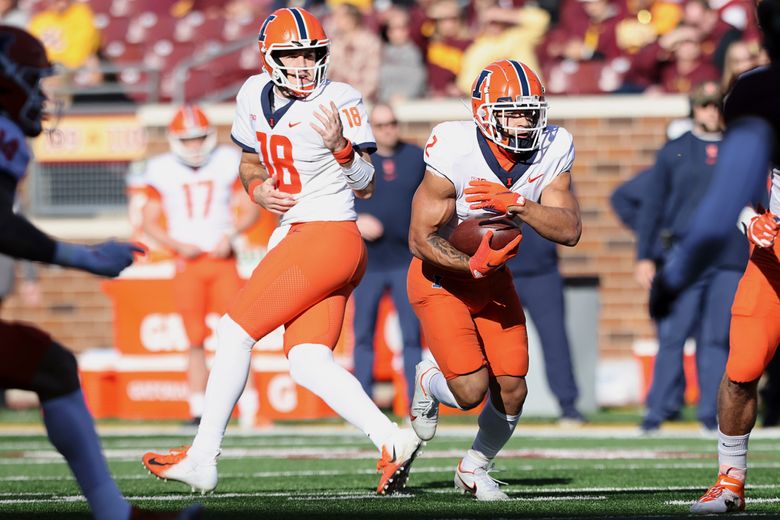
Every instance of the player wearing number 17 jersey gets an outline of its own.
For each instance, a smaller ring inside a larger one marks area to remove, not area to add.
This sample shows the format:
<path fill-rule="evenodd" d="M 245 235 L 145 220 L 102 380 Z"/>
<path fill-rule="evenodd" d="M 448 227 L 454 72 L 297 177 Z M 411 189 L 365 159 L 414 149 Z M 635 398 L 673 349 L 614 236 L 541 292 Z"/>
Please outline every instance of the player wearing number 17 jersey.
<path fill-rule="evenodd" d="M 284 348 L 294 381 L 318 395 L 335 411 L 366 434 L 380 452 L 378 493 L 393 493 L 403 487 L 421 442 L 411 429 L 400 429 L 379 411 L 354 377 L 334 361 L 332 351 L 340 334 L 347 299 L 364 274 L 366 259 L 365 246 L 355 223 L 354 196 L 369 197 L 373 190 L 373 168 L 367 154 L 376 148 L 361 97 L 351 86 L 326 80 L 329 42 L 317 18 L 301 8 L 283 8 L 271 13 L 260 28 L 259 43 L 264 72 L 248 79 L 237 96 L 237 109 L 231 136 L 243 152 L 238 173 L 250 197 L 264 208 L 281 215 L 280 226 L 271 237 L 270 250 L 219 322 L 217 351 L 206 391 L 204 414 L 192 447 L 165 455 L 146 453 L 144 465 L 158 477 L 181 481 L 202 492 L 214 489 L 217 483 L 216 461 L 229 416 L 240 394 L 249 371 L 251 350 L 256 341 L 284 324 Z"/>

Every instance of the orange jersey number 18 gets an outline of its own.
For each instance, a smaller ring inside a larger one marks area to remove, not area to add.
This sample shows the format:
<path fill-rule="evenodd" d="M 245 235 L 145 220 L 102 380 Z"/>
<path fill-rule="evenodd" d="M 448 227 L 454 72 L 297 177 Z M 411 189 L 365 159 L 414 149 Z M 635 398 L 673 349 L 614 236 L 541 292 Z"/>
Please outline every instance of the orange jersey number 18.
<path fill-rule="evenodd" d="M 280 191 L 295 194 L 301 191 L 301 182 L 300 175 L 294 165 L 292 150 L 292 142 L 285 136 L 276 134 L 272 134 L 269 139 L 267 134 L 260 132 L 256 132 L 257 137 L 261 150 L 265 166 L 270 176 L 276 176 L 278 182 L 277 186 Z"/>

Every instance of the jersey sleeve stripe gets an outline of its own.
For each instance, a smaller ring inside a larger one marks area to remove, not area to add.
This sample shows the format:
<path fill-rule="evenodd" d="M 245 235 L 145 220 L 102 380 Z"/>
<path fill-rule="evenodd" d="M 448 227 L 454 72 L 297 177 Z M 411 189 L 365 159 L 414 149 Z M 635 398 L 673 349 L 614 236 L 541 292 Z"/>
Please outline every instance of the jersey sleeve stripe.
<path fill-rule="evenodd" d="M 231 138 L 234 143 L 241 148 L 244 152 L 251 153 L 256 153 L 256 152 L 255 148 L 244 144 L 231 134 Z"/>

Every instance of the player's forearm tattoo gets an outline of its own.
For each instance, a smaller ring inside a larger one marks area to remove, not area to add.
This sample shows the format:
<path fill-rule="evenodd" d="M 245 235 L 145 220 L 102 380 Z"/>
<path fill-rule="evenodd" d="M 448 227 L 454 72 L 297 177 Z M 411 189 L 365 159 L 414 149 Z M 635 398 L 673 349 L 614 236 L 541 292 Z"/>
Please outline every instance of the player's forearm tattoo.
<path fill-rule="evenodd" d="M 428 236 L 427 240 L 433 249 L 440 257 L 440 261 L 453 266 L 468 264 L 469 260 L 468 256 L 453 246 L 445 239 L 439 235 L 434 233 Z"/>
<path fill-rule="evenodd" d="M 245 190 L 249 192 L 249 185 L 256 179 L 263 181 L 267 179 L 267 175 L 262 175 L 266 172 L 262 167 L 258 167 L 258 165 L 249 163 L 245 163 L 241 162 L 239 166 L 239 177 Z"/>

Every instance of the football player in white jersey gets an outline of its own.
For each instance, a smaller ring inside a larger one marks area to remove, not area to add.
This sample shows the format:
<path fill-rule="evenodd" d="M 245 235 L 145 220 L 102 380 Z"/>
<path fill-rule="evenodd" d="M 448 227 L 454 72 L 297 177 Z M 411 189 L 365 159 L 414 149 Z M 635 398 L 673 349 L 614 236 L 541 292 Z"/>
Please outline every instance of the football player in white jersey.
<path fill-rule="evenodd" d="M 90 246 L 56 240 L 44 233 L 22 216 L 13 212 L 17 185 L 25 175 L 31 156 L 27 140 L 41 135 L 46 97 L 41 89 L 40 80 L 53 74 L 53 68 L 40 41 L 22 29 L 0 25 L 0 169 L 0 253 L 17 258 L 74 268 L 102 276 L 115 277 L 133 262 L 133 255 L 144 250 L 130 243 L 110 241 Z M 132 518 L 165 519 L 185 519 L 198 518 L 202 507 L 194 506 L 180 513 L 151 513 L 138 510 L 126 500 L 114 482 L 101 450 L 100 441 L 81 389 L 76 357 L 41 329 L 25 324 L 0 320 L 0 387 L 25 389 L 36 392 L 40 400 L 43 420 L 49 440 L 65 459 L 71 469 L 95 519 L 100 520 L 124 520 Z"/>
<path fill-rule="evenodd" d="M 468 217 L 490 214 L 505 214 L 533 228 L 550 241 L 571 246 L 577 244 L 582 230 L 578 204 L 570 188 L 574 149 L 571 135 L 563 128 L 547 124 L 547 106 L 541 81 L 527 65 L 507 59 L 488 65 L 474 82 L 472 97 L 473 121 L 444 122 L 434 128 L 424 150 L 427 172 L 414 197 L 409 239 L 414 258 L 409 268 L 408 287 L 410 301 L 421 322 L 423 333 L 438 365 L 426 360 L 418 364 L 414 398 L 410 412 L 413 428 L 424 441 L 433 438 L 436 429 L 439 403 L 459 409 L 472 409 L 489 396 L 478 420 L 479 430 L 472 447 L 458 465 L 454 480 L 456 488 L 481 500 L 503 500 L 508 498 L 488 474 L 494 457 L 508 441 L 518 421 L 527 392 L 525 377 L 528 367 L 527 336 L 523 311 L 505 262 L 516 254 L 522 234 L 501 249 L 490 248 L 491 232 L 486 233 L 473 257 L 461 252 L 447 240 L 455 227 Z"/>
<path fill-rule="evenodd" d="M 205 390 L 208 375 L 204 346 L 208 331 L 206 323 L 207 312 L 216 311 L 223 314 L 243 284 L 238 272 L 233 240 L 259 218 L 259 207 L 247 197 L 238 178 L 239 153 L 234 147 L 216 146 L 216 132 L 204 112 L 197 105 L 186 105 L 177 110 L 168 127 L 168 136 L 171 152 L 152 157 L 147 163 L 142 178 L 147 200 L 142 212 L 143 227 L 146 234 L 175 255 L 174 298 L 190 345 L 187 372 L 190 414 L 197 425 L 202 415 Z M 249 379 L 247 387 L 239 401 L 240 423 L 247 427 L 253 426 L 258 409 L 258 396 Z"/>
<path fill-rule="evenodd" d="M 216 461 L 228 419 L 246 378 L 254 343 L 281 325 L 285 325 L 284 346 L 293 380 L 322 398 L 333 410 L 366 434 L 379 450 L 379 494 L 391 494 L 403 488 L 421 441 L 410 428 L 399 428 L 380 412 L 353 375 L 335 362 L 332 351 L 340 334 L 347 299 L 365 272 L 366 250 L 355 222 L 354 196 L 367 197 L 373 192 L 373 170 L 368 154 L 376 148 L 360 93 L 348 85 L 326 80 L 329 42 L 319 21 L 303 8 L 282 8 L 271 13 L 260 28 L 259 43 L 264 72 L 248 79 L 237 96 L 237 111 L 231 133 L 233 141 L 243 150 L 239 175 L 250 197 L 259 205 L 281 216 L 280 225 L 271 238 L 271 248 L 218 324 L 219 344 L 206 391 L 204 414 L 192 447 L 164 455 L 148 452 L 143 459 L 147 468 L 159 477 L 183 482 L 202 492 L 217 487 Z"/>

